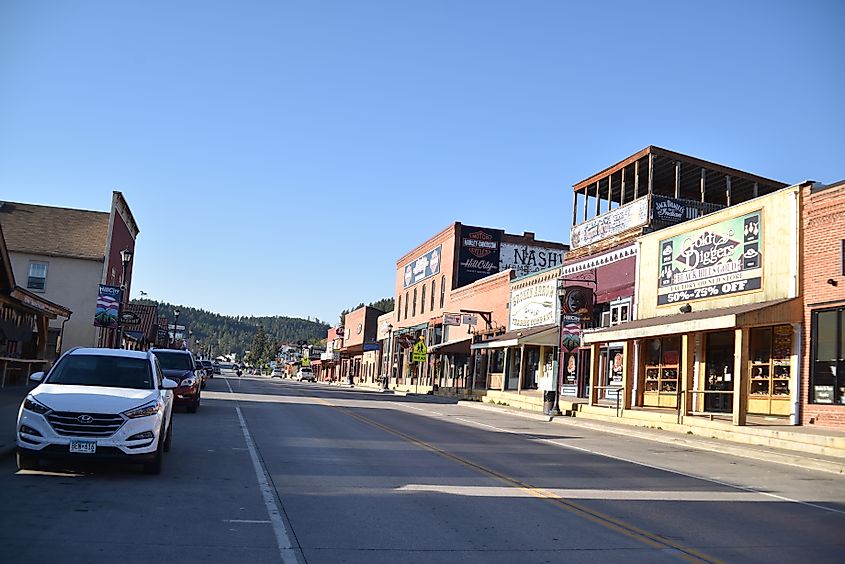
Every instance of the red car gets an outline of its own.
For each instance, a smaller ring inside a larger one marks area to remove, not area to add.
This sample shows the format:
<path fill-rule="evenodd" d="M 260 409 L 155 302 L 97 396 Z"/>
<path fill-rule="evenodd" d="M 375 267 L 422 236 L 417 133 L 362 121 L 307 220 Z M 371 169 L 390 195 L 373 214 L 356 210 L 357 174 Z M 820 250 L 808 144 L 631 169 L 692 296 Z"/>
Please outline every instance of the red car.
<path fill-rule="evenodd" d="M 200 405 L 204 371 L 201 365 L 195 361 L 191 352 L 186 350 L 172 349 L 152 349 L 151 352 L 156 356 L 165 377 L 177 382 L 178 386 L 174 391 L 174 405 L 184 405 L 189 413 L 196 413 Z"/>

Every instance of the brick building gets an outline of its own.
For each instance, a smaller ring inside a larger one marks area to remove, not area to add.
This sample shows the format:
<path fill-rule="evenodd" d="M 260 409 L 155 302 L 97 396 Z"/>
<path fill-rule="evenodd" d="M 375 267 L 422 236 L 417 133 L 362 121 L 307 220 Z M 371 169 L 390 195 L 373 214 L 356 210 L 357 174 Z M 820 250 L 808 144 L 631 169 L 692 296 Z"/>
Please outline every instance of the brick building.
<path fill-rule="evenodd" d="M 845 428 L 845 181 L 826 186 L 815 184 L 805 186 L 803 190 L 803 257 L 802 280 L 804 299 L 804 324 L 806 337 L 804 342 L 801 396 L 802 408 L 802 423 L 831 427 Z"/>
<path fill-rule="evenodd" d="M 467 314 L 466 324 L 476 322 L 476 331 L 486 331 L 507 325 L 507 314 L 500 314 L 499 320 L 493 317 L 495 307 L 481 298 L 476 302 L 455 291 L 489 277 L 507 271 L 525 275 L 562 264 L 568 245 L 556 242 L 538 241 L 530 231 L 517 236 L 494 228 L 470 226 L 455 222 L 407 253 L 396 262 L 394 326 L 393 355 L 396 371 L 394 384 L 415 387 L 436 385 L 443 374 L 443 354 L 462 355 L 456 362 L 459 369 L 464 363 L 464 358 L 470 354 L 470 339 L 455 337 L 462 331 L 444 323 L 444 314 Z M 428 362 L 411 363 L 411 348 L 421 337 L 431 353 Z M 467 372 L 463 369 L 446 377 L 452 384 L 465 385 Z M 506 288 L 499 297 L 501 309 L 507 305 L 508 293 Z M 450 358 L 448 366 L 450 371 L 455 358 Z"/>

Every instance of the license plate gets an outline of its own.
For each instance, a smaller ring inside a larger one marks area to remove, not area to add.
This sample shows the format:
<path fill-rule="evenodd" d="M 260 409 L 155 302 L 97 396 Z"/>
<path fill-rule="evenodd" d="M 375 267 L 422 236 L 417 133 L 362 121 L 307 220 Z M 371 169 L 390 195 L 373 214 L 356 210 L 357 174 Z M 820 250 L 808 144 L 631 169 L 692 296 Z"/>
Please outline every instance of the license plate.
<path fill-rule="evenodd" d="M 95 441 L 70 441 L 70 452 L 75 453 L 94 454 L 96 451 L 96 447 L 97 445 Z"/>

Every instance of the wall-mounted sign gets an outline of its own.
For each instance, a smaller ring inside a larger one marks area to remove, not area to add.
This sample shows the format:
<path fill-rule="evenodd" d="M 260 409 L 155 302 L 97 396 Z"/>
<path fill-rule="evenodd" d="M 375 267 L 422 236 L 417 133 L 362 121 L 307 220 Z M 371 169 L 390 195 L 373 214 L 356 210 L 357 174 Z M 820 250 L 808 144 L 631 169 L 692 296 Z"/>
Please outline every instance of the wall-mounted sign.
<path fill-rule="evenodd" d="M 462 324 L 473 326 L 477 325 L 477 315 L 465 314 L 462 317 Z"/>
<path fill-rule="evenodd" d="M 370 342 L 365 342 L 362 346 L 362 350 L 366 352 L 367 351 L 379 351 L 381 348 L 379 344 L 380 343 Z"/>
<path fill-rule="evenodd" d="M 623 206 L 602 214 L 590 220 L 573 227 L 571 231 L 571 248 L 576 249 L 599 241 L 603 239 L 647 224 L 649 217 L 648 198 L 643 197 Z"/>
<path fill-rule="evenodd" d="M 550 280 L 545 282 L 532 285 L 514 290 L 512 289 L 509 309 L 510 313 L 510 328 L 513 329 L 533 327 L 550 324 L 557 322 L 557 280 Z"/>
<path fill-rule="evenodd" d="M 94 326 L 116 329 L 118 325 L 119 312 L 122 299 L 122 290 L 116 286 L 104 285 L 100 284 L 98 288 L 98 294 L 96 302 Z"/>
<path fill-rule="evenodd" d="M 403 287 L 407 288 L 440 272 L 440 268 L 442 245 L 441 245 L 423 255 L 405 266 L 403 274 Z"/>
<path fill-rule="evenodd" d="M 592 316 L 592 312 L 594 300 L 594 293 L 592 288 L 583 286 L 567 286 L 564 290 L 562 305 L 564 315 L 578 316 L 581 319 L 588 319 Z"/>
<path fill-rule="evenodd" d="M 141 317 L 137 314 L 133 312 L 129 311 L 125 311 L 120 314 L 119 320 L 121 325 L 139 325 L 141 322 Z"/>
<path fill-rule="evenodd" d="M 580 315 L 574 314 L 563 314 L 562 318 L 561 337 L 561 349 L 565 352 L 570 352 L 581 346 L 581 325 L 582 319 Z"/>
<path fill-rule="evenodd" d="M 461 225 L 459 236 L 459 257 L 456 287 L 460 287 L 471 283 L 498 272 L 500 265 L 500 249 L 502 234 L 501 230 Z"/>
<path fill-rule="evenodd" d="M 446 325 L 457 326 L 461 325 L 461 314 L 444 313 L 443 318 L 443 324 Z"/>
<path fill-rule="evenodd" d="M 534 273 L 563 264 L 564 250 L 555 248 L 507 243 L 502 243 L 500 254 L 500 270 L 513 269 L 518 277 Z"/>
<path fill-rule="evenodd" d="M 709 298 L 756 290 L 762 288 L 762 215 L 761 210 L 725 221 L 659 242 L 660 266 L 658 284 L 658 306 L 704 298 Z"/>

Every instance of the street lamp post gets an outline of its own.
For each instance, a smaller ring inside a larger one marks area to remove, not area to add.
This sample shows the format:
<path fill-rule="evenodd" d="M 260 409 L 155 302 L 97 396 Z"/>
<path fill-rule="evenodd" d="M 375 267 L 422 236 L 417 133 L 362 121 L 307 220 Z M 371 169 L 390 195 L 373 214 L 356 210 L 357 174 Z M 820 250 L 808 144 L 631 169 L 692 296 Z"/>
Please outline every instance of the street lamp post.
<path fill-rule="evenodd" d="M 388 331 L 388 363 L 387 370 L 385 374 L 383 385 L 383 390 L 388 390 L 392 372 L 393 340 L 393 326 L 389 323 L 387 327 Z"/>
<path fill-rule="evenodd" d="M 132 251 L 127 248 L 120 251 L 120 255 L 122 264 L 121 289 L 121 313 L 123 304 L 128 303 L 127 291 L 128 287 L 126 281 L 127 270 L 132 259 L 133 255 Z M 119 318 L 118 321 L 118 339 L 117 348 L 121 348 L 123 344 L 123 328 Z"/>
<path fill-rule="evenodd" d="M 175 309 L 174 312 L 174 318 L 173 335 L 173 339 L 172 343 L 175 344 L 176 342 L 176 337 L 178 325 L 178 319 L 181 313 L 179 309 Z"/>

